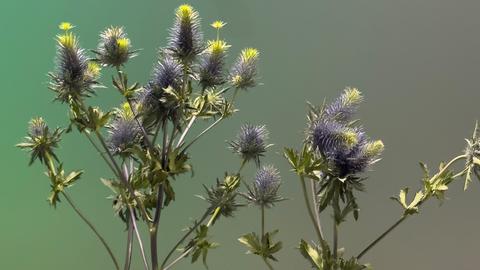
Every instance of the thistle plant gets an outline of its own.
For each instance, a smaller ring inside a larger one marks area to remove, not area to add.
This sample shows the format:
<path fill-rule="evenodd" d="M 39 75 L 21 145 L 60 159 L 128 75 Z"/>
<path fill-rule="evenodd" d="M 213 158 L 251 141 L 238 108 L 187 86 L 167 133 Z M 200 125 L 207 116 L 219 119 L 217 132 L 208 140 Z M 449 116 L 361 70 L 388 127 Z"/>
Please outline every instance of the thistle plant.
<path fill-rule="evenodd" d="M 447 162 L 440 164 L 438 172 L 431 174 L 424 162 L 420 164 L 424 174 L 422 180 L 422 188 L 416 192 L 411 201 L 407 201 L 409 188 L 402 189 L 397 197 L 391 197 L 401 205 L 403 212 L 398 220 L 377 238 L 368 245 L 356 256 L 349 258 L 343 257 L 344 249 L 339 247 L 339 228 L 351 213 L 356 221 L 359 217 L 359 206 L 356 199 L 356 193 L 365 191 L 365 183 L 369 181 L 364 174 L 369 168 L 380 160 L 380 156 L 384 149 L 384 143 L 380 140 L 370 140 L 358 120 L 353 118 L 363 98 L 361 92 L 354 88 L 346 88 L 339 98 L 330 103 L 318 107 L 311 105 L 307 116 L 308 122 L 303 148 L 299 151 L 289 148 L 285 148 L 285 156 L 291 166 L 293 171 L 298 177 L 303 194 L 307 212 L 317 236 L 317 240 L 310 243 L 302 239 L 299 245 L 300 252 L 311 265 L 313 269 L 326 270 L 350 270 L 371 269 L 371 265 L 360 262 L 363 256 L 410 216 L 419 213 L 421 206 L 431 198 L 443 200 L 450 184 L 457 178 L 465 178 L 464 190 L 466 190 L 474 174 L 480 180 L 479 138 L 477 124 L 472 139 L 467 139 L 467 146 L 465 152 Z M 331 244 L 326 240 L 322 226 L 321 215 L 329 207 L 332 211 L 333 223 Z M 464 160 L 462 169 L 457 172 L 452 169 L 453 165 Z M 307 188 L 308 183 L 310 187 L 310 193 Z"/>
<path fill-rule="evenodd" d="M 71 23 L 60 23 L 60 32 L 56 38 L 57 51 L 55 68 L 50 74 L 49 89 L 53 91 L 54 100 L 65 105 L 69 118 L 65 128 L 50 128 L 42 117 L 31 119 L 25 140 L 17 146 L 30 152 L 29 166 L 37 161 L 44 165 L 51 189 L 47 202 L 55 208 L 65 200 L 94 233 L 108 254 L 115 269 L 132 270 L 133 249 L 137 247 L 145 270 L 172 270 L 178 262 L 188 257 L 194 263 L 201 259 L 206 268 L 208 253 L 219 246 L 212 238 L 211 231 L 220 220 L 233 217 L 244 205 L 259 209 L 259 232 L 246 233 L 238 238 L 248 252 L 261 258 L 266 268 L 273 269 L 283 244 L 272 239 L 279 233 L 278 229 L 268 230 L 267 211 L 286 200 L 281 194 L 281 179 L 279 171 L 274 165 L 264 164 L 265 154 L 273 145 L 268 143 L 269 135 L 265 125 L 244 124 L 228 144 L 228 148 L 238 157 L 238 168 L 226 168 L 221 177 L 204 186 L 204 195 L 198 195 L 206 204 L 204 211 L 189 225 L 180 238 L 161 259 L 157 240 L 160 234 L 169 233 L 160 230 L 163 209 L 175 206 L 176 195 L 179 191 L 174 181 L 192 172 L 191 156 L 194 152 L 192 148 L 200 139 L 237 112 L 236 97 L 259 84 L 257 66 L 259 51 L 253 48 L 244 48 L 228 68 L 228 53 L 231 47 L 221 36 L 221 30 L 227 25 L 223 21 L 214 21 L 211 25 L 216 31 L 216 36 L 208 41 L 204 39 L 198 12 L 191 5 L 181 5 L 175 12 L 175 18 L 165 46 L 159 48 L 150 77 L 147 82 L 132 82 L 128 76 L 125 67 L 139 55 L 123 26 L 111 26 L 101 31 L 98 44 L 90 52 L 82 47 Z M 354 117 L 364 97 L 357 88 L 347 88 L 333 102 L 319 106 L 309 105 L 305 135 L 301 149 L 285 148 L 284 154 L 293 171 L 298 177 L 307 216 L 311 222 L 317 239 L 312 241 L 301 240 L 298 249 L 313 269 L 324 270 L 357 270 L 370 268 L 361 258 L 408 218 L 420 212 L 421 206 L 433 198 L 443 201 L 451 183 L 458 178 L 464 178 L 464 190 L 468 188 L 474 176 L 480 180 L 480 135 L 477 125 L 464 151 L 450 161 L 440 164 L 437 172 L 431 172 L 424 163 L 420 163 L 423 173 L 421 188 L 409 199 L 409 188 L 402 189 L 396 197 L 392 197 L 402 208 L 399 220 L 352 258 L 345 257 L 339 242 L 340 227 L 351 215 L 357 221 L 360 211 L 357 195 L 366 189 L 368 171 L 379 161 L 384 148 L 383 141 L 369 138 L 364 127 Z M 77 131 L 89 142 L 106 165 L 100 182 L 112 191 L 112 209 L 119 221 L 125 225 L 125 254 L 122 259 L 114 253 L 106 240 L 69 194 L 69 190 L 85 176 L 83 169 L 66 171 L 58 150 L 63 137 Z M 114 88 L 112 95 L 121 95 L 122 101 L 117 107 L 106 109 L 91 105 L 97 88 Z M 321 217 L 327 209 L 331 210 L 333 221 L 331 243 L 326 239 Z M 111 85 L 101 79 L 102 69 L 113 69 Z M 202 121 L 207 125 L 197 134 L 192 134 L 192 127 Z M 250 177 L 243 168 L 251 164 L 258 172 Z M 148 234 L 148 243 L 143 242 L 142 234 Z M 461 170 L 455 170 L 455 164 L 463 164 Z"/>
<path fill-rule="evenodd" d="M 149 80 L 143 84 L 130 81 L 125 68 L 139 52 L 129 38 L 124 27 L 111 25 L 101 32 L 97 46 L 90 53 L 83 49 L 71 23 L 61 23 L 59 27 L 61 31 L 56 40 L 57 44 L 56 68 L 49 75 L 51 79 L 49 87 L 55 94 L 54 99 L 66 105 L 70 118 L 67 128 L 50 129 L 42 118 L 34 118 L 30 123 L 27 138 L 17 146 L 31 151 L 30 165 L 36 160 L 45 165 L 52 189 L 48 202 L 55 207 L 65 199 L 95 233 L 108 252 L 116 269 L 130 269 L 135 241 L 137 243 L 145 270 L 171 269 L 179 261 L 189 255 L 195 263 L 201 254 L 204 265 L 209 250 L 217 246 L 210 238 L 209 231 L 221 217 L 231 217 L 244 203 L 239 202 L 239 190 L 241 182 L 241 170 L 250 159 L 241 160 L 239 171 L 228 172 L 211 187 L 205 187 L 207 208 L 165 257 L 160 262 L 157 241 L 162 210 L 174 203 L 176 193 L 174 180 L 192 171 L 190 160 L 190 150 L 194 144 L 223 121 L 236 113 L 235 98 L 237 94 L 256 85 L 258 50 L 249 48 L 242 51 L 232 68 L 227 67 L 227 52 L 231 45 L 221 38 L 220 31 L 226 24 L 218 21 L 212 24 L 217 32 L 216 38 L 204 40 L 198 12 L 191 5 L 181 5 L 175 12 L 175 18 L 166 46 L 160 48 Z M 56 151 L 63 136 L 76 130 L 84 136 L 103 159 L 111 175 L 106 174 L 101 182 L 113 191 L 113 211 L 126 226 L 126 251 L 123 265 L 93 224 L 80 210 L 67 192 L 83 175 L 83 169 L 65 173 L 63 164 Z M 100 80 L 102 69 L 114 69 L 112 85 L 124 100 L 118 107 L 105 110 L 88 104 L 94 96 L 97 88 L 108 88 L 107 84 Z M 198 135 L 191 134 L 191 127 L 201 121 L 210 122 Z M 139 223 L 145 223 L 148 229 L 149 245 L 143 243 Z M 173 258 L 175 251 L 180 248 L 183 252 Z"/>

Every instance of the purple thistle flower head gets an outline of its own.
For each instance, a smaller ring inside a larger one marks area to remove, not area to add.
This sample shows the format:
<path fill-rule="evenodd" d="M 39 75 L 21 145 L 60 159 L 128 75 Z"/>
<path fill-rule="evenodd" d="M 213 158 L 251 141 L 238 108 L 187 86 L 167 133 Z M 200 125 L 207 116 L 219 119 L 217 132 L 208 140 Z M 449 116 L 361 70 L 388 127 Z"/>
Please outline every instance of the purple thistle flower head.
<path fill-rule="evenodd" d="M 61 101 L 66 102 L 72 99 L 75 101 L 80 99 L 81 97 L 88 96 L 93 93 L 93 88 L 98 85 L 97 81 L 99 74 L 99 70 L 96 65 L 89 60 L 83 49 L 79 47 L 77 38 L 72 32 L 65 32 L 64 34 L 57 36 L 57 46 L 56 67 L 56 71 L 49 74 L 51 80 L 49 88 L 58 94 L 57 95 L 56 99 Z"/>
<path fill-rule="evenodd" d="M 31 154 L 29 165 L 30 165 L 37 159 L 39 159 L 41 163 L 45 163 L 50 157 L 58 161 L 57 157 L 54 152 L 54 149 L 57 148 L 64 130 L 57 128 L 51 131 L 45 121 L 40 117 L 37 118 L 33 118 L 29 123 L 28 132 L 28 136 L 25 137 L 25 141 L 16 145 L 17 147 L 30 150 Z"/>
<path fill-rule="evenodd" d="M 226 42 L 222 40 L 217 40 L 215 41 L 210 41 L 207 49 L 201 56 L 198 66 L 199 70 L 199 82 L 203 89 L 214 86 L 223 84 L 226 80 L 224 72 L 224 68 L 226 55 L 226 51 L 230 46 L 226 44 Z"/>
<path fill-rule="evenodd" d="M 140 110 L 143 117 L 144 124 L 148 127 L 161 121 L 170 115 L 176 105 L 171 102 L 167 102 L 167 94 L 165 90 L 170 87 L 174 90 L 178 90 L 182 87 L 183 71 L 182 65 L 170 55 L 163 53 L 162 54 L 161 58 L 154 67 L 150 81 L 145 85 L 143 89 L 137 92 L 136 99 L 140 106 Z"/>
<path fill-rule="evenodd" d="M 97 58 L 100 63 L 105 66 L 117 67 L 122 65 L 126 63 L 132 57 L 136 56 L 136 53 L 131 51 L 131 45 L 130 40 L 122 27 L 110 27 L 100 33 L 100 40 L 96 50 Z"/>
<path fill-rule="evenodd" d="M 154 67 L 152 77 L 150 81 L 147 86 L 151 88 L 155 92 L 161 93 L 165 88 L 170 87 L 177 90 L 181 87 L 182 83 L 183 73 L 183 69 L 181 63 L 176 60 L 170 55 L 164 54 Z"/>
<path fill-rule="evenodd" d="M 347 87 L 341 95 L 341 96 L 337 98 L 334 102 L 327 106 L 324 110 L 324 116 L 333 119 L 340 122 L 346 122 L 350 121 L 353 116 L 356 112 L 360 103 L 363 101 L 363 97 L 358 89 L 354 88 Z"/>
<path fill-rule="evenodd" d="M 362 127 L 350 121 L 352 117 L 362 99 L 359 91 L 348 87 L 341 96 L 331 104 L 326 106 L 319 114 L 312 113 L 318 116 L 312 119 L 308 130 L 308 135 L 307 139 L 313 148 L 321 154 L 331 166 L 331 171 L 340 178 L 344 178 L 365 171 L 369 166 L 377 161 L 384 147 L 382 141 L 369 141 Z"/>
<path fill-rule="evenodd" d="M 247 124 L 242 126 L 238 134 L 236 139 L 230 143 L 230 147 L 233 151 L 241 156 L 244 161 L 254 160 L 258 167 L 260 164 L 260 158 L 266 151 L 266 150 L 270 145 L 267 144 L 268 135 L 268 131 L 264 125 L 258 126 Z"/>
<path fill-rule="evenodd" d="M 247 186 L 248 192 L 245 196 L 246 196 L 247 200 L 255 204 L 262 206 L 270 207 L 274 205 L 274 203 L 284 200 L 278 193 L 279 188 L 281 184 L 281 180 L 279 172 L 273 165 L 264 166 L 258 170 L 255 176 L 255 180 L 252 187 Z"/>
<path fill-rule="evenodd" d="M 36 138 L 44 136 L 48 136 L 49 132 L 48 131 L 48 127 L 45 121 L 40 117 L 36 118 L 34 118 L 30 121 L 28 129 L 29 136 L 33 137 L 31 138 Z"/>
<path fill-rule="evenodd" d="M 245 89 L 253 87 L 258 83 L 256 83 L 257 71 L 257 63 L 259 54 L 258 50 L 252 48 L 248 48 L 243 50 L 238 58 L 234 64 L 230 73 L 230 80 L 233 85 L 237 88 L 241 89 Z"/>
<path fill-rule="evenodd" d="M 109 135 L 107 139 L 107 144 L 111 152 L 115 155 L 128 155 L 127 150 L 142 140 L 142 133 L 139 126 L 132 113 L 130 107 L 125 105 L 122 109 L 117 111 L 116 117 L 108 127 L 109 129 Z"/>
<path fill-rule="evenodd" d="M 176 11 L 176 16 L 173 27 L 170 30 L 169 44 L 168 49 L 175 57 L 184 61 L 191 61 L 204 50 L 203 35 L 201 31 L 199 13 L 189 5 L 184 4 L 180 6 Z"/>

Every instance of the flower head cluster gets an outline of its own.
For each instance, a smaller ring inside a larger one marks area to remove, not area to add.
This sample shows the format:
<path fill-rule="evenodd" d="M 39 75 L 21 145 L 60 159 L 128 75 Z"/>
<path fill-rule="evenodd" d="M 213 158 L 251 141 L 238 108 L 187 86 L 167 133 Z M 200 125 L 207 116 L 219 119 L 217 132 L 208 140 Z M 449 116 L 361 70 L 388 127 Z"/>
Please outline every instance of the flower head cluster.
<path fill-rule="evenodd" d="M 238 134 L 236 139 L 230 143 L 230 148 L 236 153 L 240 155 L 245 162 L 252 160 L 253 159 L 258 167 L 260 163 L 260 159 L 266 151 L 271 145 L 267 144 L 268 135 L 268 131 L 264 125 L 258 126 L 247 124 L 242 126 Z"/>
<path fill-rule="evenodd" d="M 210 188 L 204 187 L 206 192 L 206 197 L 200 197 L 205 200 L 211 205 L 212 215 L 212 224 L 220 217 L 219 215 L 226 217 L 232 217 L 234 214 L 242 204 L 238 203 L 236 199 L 238 194 L 237 190 L 240 185 L 240 179 L 238 175 L 230 175 L 226 174 L 222 183 L 217 178 L 216 185 Z"/>
<path fill-rule="evenodd" d="M 111 152 L 115 155 L 128 155 L 127 150 L 131 149 L 135 145 L 141 142 L 142 138 L 142 133 L 140 128 L 137 122 L 134 117 L 133 113 L 128 103 L 124 103 L 121 109 L 117 109 L 115 117 L 108 127 L 109 129 L 109 135 L 107 139 L 107 144 Z"/>
<path fill-rule="evenodd" d="M 274 205 L 274 203 L 284 200 L 278 193 L 279 188 L 281 183 L 280 175 L 278 171 L 273 165 L 264 166 L 258 170 L 255 177 L 255 181 L 252 187 L 247 186 L 248 192 L 245 197 L 252 203 L 262 206 L 270 207 Z"/>
<path fill-rule="evenodd" d="M 370 141 L 363 130 L 361 126 L 355 125 L 352 121 L 352 117 L 362 99 L 361 93 L 356 88 L 347 88 L 341 96 L 331 104 L 327 106 L 315 117 L 311 120 L 308 132 L 308 139 L 313 148 L 318 151 L 329 163 L 332 166 L 331 171 L 338 177 L 343 178 L 358 173 L 362 172 L 370 165 L 377 161 L 384 148 L 382 141 Z"/>
<path fill-rule="evenodd" d="M 230 73 L 230 79 L 232 84 L 236 87 L 240 89 L 245 89 L 253 87 L 256 85 L 257 69 L 257 64 L 259 53 L 257 49 L 251 48 L 247 48 L 242 51 L 240 55 L 234 64 Z"/>
<path fill-rule="evenodd" d="M 54 148 L 57 148 L 60 141 L 63 130 L 56 128 L 52 133 L 48 126 L 43 119 L 44 118 L 38 117 L 40 118 L 34 118 L 30 121 L 28 130 L 28 134 L 25 138 L 25 142 L 16 145 L 23 149 L 30 149 L 31 153 L 31 158 L 29 163 L 30 165 L 38 158 L 43 164 L 49 157 L 57 159 L 57 158 L 54 152 Z"/>
<path fill-rule="evenodd" d="M 160 60 L 158 61 L 153 70 L 153 75 L 147 86 L 148 87 L 157 92 L 162 92 L 165 88 L 170 87 L 177 90 L 181 88 L 182 84 L 183 73 L 183 69 L 181 63 L 168 54 L 164 54 Z"/>
<path fill-rule="evenodd" d="M 206 50 L 202 55 L 199 61 L 199 82 L 203 89 L 214 86 L 223 84 L 226 81 L 224 73 L 224 68 L 227 49 L 231 46 L 223 40 L 208 41 L 208 46 Z"/>
<path fill-rule="evenodd" d="M 169 44 L 168 49 L 179 59 L 185 61 L 189 61 L 202 52 L 204 48 L 203 37 L 200 26 L 200 19 L 197 11 L 196 11 L 189 5 L 184 4 L 180 6 L 176 11 L 176 16 L 174 24 L 170 31 Z"/>
<path fill-rule="evenodd" d="M 467 143 L 467 146 L 465 150 L 465 156 L 466 154 L 468 160 L 472 160 L 475 158 L 480 159 L 480 137 L 478 125 L 478 122 L 477 122 L 474 129 L 473 135 L 471 139 L 466 139 Z"/>
<path fill-rule="evenodd" d="M 131 44 L 130 40 L 122 27 L 109 27 L 100 34 L 100 40 L 96 51 L 95 52 L 97 55 L 97 59 L 101 64 L 105 66 L 118 67 L 126 63 L 128 59 L 133 57 L 136 55 L 134 51 L 131 50 Z"/>
<path fill-rule="evenodd" d="M 72 101 L 77 101 L 83 97 L 88 96 L 93 92 L 93 88 L 98 85 L 97 80 L 100 74 L 98 65 L 88 59 L 83 49 L 78 46 L 78 38 L 72 32 L 68 31 L 74 27 L 68 23 L 62 23 L 59 27 L 66 31 L 62 34 L 57 36 L 57 44 L 56 71 L 49 74 L 51 78 L 50 89 L 57 93 L 56 99 L 65 102 Z"/>
<path fill-rule="evenodd" d="M 175 90 L 179 90 L 182 86 L 182 81 L 184 72 L 180 62 L 168 54 L 163 54 L 161 58 L 154 67 L 150 81 L 146 85 L 138 94 L 136 99 L 140 105 L 144 120 L 151 123 L 156 123 L 168 117 L 168 113 L 173 109 L 171 104 L 166 103 L 166 89 L 170 87 Z"/>

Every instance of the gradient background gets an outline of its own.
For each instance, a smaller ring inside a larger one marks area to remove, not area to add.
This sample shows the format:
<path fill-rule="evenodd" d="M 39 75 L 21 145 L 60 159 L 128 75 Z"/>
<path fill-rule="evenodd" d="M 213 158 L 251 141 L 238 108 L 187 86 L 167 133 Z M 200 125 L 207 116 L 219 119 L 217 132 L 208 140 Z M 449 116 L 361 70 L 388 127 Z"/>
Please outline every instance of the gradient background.
<path fill-rule="evenodd" d="M 260 69 L 263 85 L 241 95 L 239 102 L 240 113 L 224 123 L 192 149 L 196 178 L 186 177 L 175 182 L 178 200 L 163 212 L 160 236 L 161 258 L 181 234 L 180 230 L 201 213 L 206 205 L 193 195 L 201 193 L 201 184 L 209 185 L 226 170 L 236 170 L 240 161 L 227 150 L 225 140 L 230 140 L 243 122 L 266 124 L 271 132 L 271 141 L 275 144 L 265 160 L 280 167 L 284 182 L 282 193 L 290 199 L 267 213 L 268 229 L 278 228 L 285 247 L 278 255 L 280 262 L 275 269 L 309 269 L 307 263 L 294 249 L 300 238 L 314 239 L 313 230 L 304 209 L 298 182 L 280 153 L 283 145 L 299 147 L 305 125 L 305 100 L 317 103 L 335 98 L 345 86 L 356 86 L 364 92 L 367 100 L 359 113 L 370 135 L 384 140 L 386 147 L 384 158 L 369 174 L 368 191 L 360 196 L 361 214 L 359 222 L 350 222 L 341 228 L 340 242 L 348 255 L 355 255 L 399 216 L 402 210 L 388 198 L 404 186 L 419 187 L 421 172 L 416 164 L 420 159 L 435 167 L 443 159 L 450 159 L 464 148 L 464 138 L 471 135 L 475 119 L 478 119 L 480 49 L 480 2 L 475 0 L 422 0 L 290 1 L 284 0 L 191 1 L 203 18 L 206 37 L 214 37 L 214 31 L 206 25 L 217 18 L 229 22 L 222 34 L 233 46 L 230 54 L 235 55 L 245 46 L 256 46 L 262 51 Z M 83 47 L 95 48 L 98 32 L 108 25 L 124 25 L 135 47 L 144 51 L 126 67 L 131 78 L 145 83 L 154 62 L 156 48 L 164 43 L 173 18 L 173 10 L 184 1 L 125 1 L 121 0 L 43 1 L 2 0 L 0 17 L 2 62 L 0 66 L 2 103 L 0 107 L 1 133 L 0 245 L 0 269 L 113 269 L 109 258 L 95 237 L 66 204 L 60 204 L 56 211 L 47 204 L 48 179 L 42 175 L 43 168 L 37 164 L 27 169 L 28 156 L 12 146 L 24 137 L 27 121 L 33 116 L 44 116 L 51 126 L 67 124 L 67 112 L 61 104 L 51 102 L 53 94 L 46 89 L 47 72 L 53 69 L 54 43 L 58 23 L 65 20 L 74 23 Z M 363 258 L 377 269 L 399 270 L 408 269 L 478 269 L 478 245 L 480 241 L 479 182 L 473 182 L 470 192 L 462 192 L 463 183 L 454 184 L 447 201 L 440 209 L 435 201 L 424 206 L 421 216 L 414 216 Z M 83 137 L 73 134 L 65 137 L 59 153 L 68 169 L 83 168 L 87 171 L 82 180 L 68 192 L 104 234 L 119 258 L 123 257 L 125 237 L 121 223 L 112 214 L 109 192 L 98 180 L 101 176 L 109 176 L 107 169 Z M 213 231 L 214 239 L 223 245 L 209 255 L 210 269 L 265 269 L 259 258 L 244 254 L 245 250 L 236 240 L 241 234 L 259 229 L 259 211 L 254 208 L 240 210 L 236 219 L 223 219 Z M 116 105 L 120 99 L 111 89 L 99 92 L 99 97 L 90 102 L 107 107 Z M 204 269 L 200 264 L 192 265 L 186 260 L 175 269 Z M 136 256 L 135 269 L 143 269 Z M 247 175 L 252 176 L 254 171 L 250 166 Z M 103 81 L 109 83 L 108 72 Z"/>

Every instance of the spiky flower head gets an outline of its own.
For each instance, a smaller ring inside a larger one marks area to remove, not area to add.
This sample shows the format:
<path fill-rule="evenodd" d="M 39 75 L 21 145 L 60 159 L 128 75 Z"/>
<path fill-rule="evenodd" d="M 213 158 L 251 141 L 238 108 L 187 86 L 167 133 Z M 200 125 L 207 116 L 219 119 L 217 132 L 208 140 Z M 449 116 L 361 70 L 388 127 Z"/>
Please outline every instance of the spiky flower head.
<path fill-rule="evenodd" d="M 218 30 L 219 29 L 223 28 L 227 23 L 224 22 L 220 20 L 215 20 L 217 21 L 214 21 L 211 25 L 213 28 Z"/>
<path fill-rule="evenodd" d="M 473 134 L 471 138 L 466 140 L 467 146 L 464 152 L 466 157 L 466 176 L 465 181 L 464 190 L 466 190 L 472 178 L 472 174 L 473 172 L 480 181 L 480 134 L 479 129 L 478 122 L 476 122 Z"/>
<path fill-rule="evenodd" d="M 67 31 L 73 29 L 75 26 L 68 22 L 61 22 L 59 25 L 59 29 L 65 31 Z"/>
<path fill-rule="evenodd" d="M 279 188 L 281 184 L 281 180 L 279 172 L 275 167 L 271 165 L 267 165 L 259 169 L 256 174 L 255 179 L 253 186 L 247 186 L 248 192 L 246 195 L 247 200 L 253 203 L 261 206 L 270 207 L 274 205 L 277 202 L 284 200 L 278 193 Z"/>
<path fill-rule="evenodd" d="M 148 84 L 148 87 L 151 87 L 154 91 L 161 92 L 166 88 L 171 87 L 176 90 L 180 89 L 182 85 L 183 72 L 183 68 L 180 62 L 168 54 L 163 54 L 160 59 L 154 67 L 152 77 Z"/>
<path fill-rule="evenodd" d="M 108 127 L 109 131 L 109 135 L 107 139 L 107 144 L 111 152 L 115 155 L 128 156 L 129 154 L 128 150 L 132 148 L 136 144 L 140 143 L 142 139 L 142 133 L 138 124 L 134 117 L 133 113 L 130 106 L 127 102 L 115 111 L 115 118 Z"/>
<path fill-rule="evenodd" d="M 57 93 L 56 99 L 63 102 L 76 101 L 93 93 L 93 88 L 99 85 L 97 81 L 99 73 L 93 73 L 89 67 L 91 62 L 87 57 L 84 50 L 78 46 L 78 38 L 71 31 L 65 31 L 64 33 L 57 36 L 57 45 L 56 68 L 54 72 L 49 73 L 51 80 L 49 87 L 52 90 Z"/>
<path fill-rule="evenodd" d="M 132 57 L 136 56 L 136 52 L 131 50 L 131 44 L 130 40 L 125 32 L 123 27 L 113 27 L 113 26 L 106 29 L 100 34 L 100 38 L 99 43 L 95 52 L 97 55 L 97 59 L 101 64 L 105 66 L 118 67 L 123 65 Z"/>
<path fill-rule="evenodd" d="M 324 107 L 318 114 L 310 113 L 318 116 L 311 119 L 308 130 L 307 139 L 311 146 L 323 156 L 331 166 L 331 172 L 340 178 L 344 178 L 348 176 L 363 172 L 372 164 L 379 160 L 379 156 L 383 152 L 384 146 L 383 142 L 379 140 L 375 141 L 370 141 L 366 135 L 362 126 L 355 124 L 352 118 L 362 100 L 361 92 L 354 88 L 347 88 L 341 96 L 332 103 Z"/>
<path fill-rule="evenodd" d="M 260 164 L 260 157 L 262 157 L 266 151 L 271 145 L 267 144 L 268 135 L 268 131 L 264 125 L 254 126 L 256 125 L 246 124 L 241 127 L 240 131 L 237 135 L 236 139 L 230 142 L 230 147 L 235 153 L 239 154 L 246 163 L 247 161 L 254 160 L 258 167 Z"/>
<path fill-rule="evenodd" d="M 236 88 L 245 89 L 250 88 L 256 85 L 257 69 L 257 64 L 259 53 L 257 49 L 251 48 L 245 48 L 241 53 L 234 64 L 230 73 L 230 78 L 231 82 Z"/>
<path fill-rule="evenodd" d="M 203 35 L 201 31 L 199 14 L 192 6 L 184 4 L 177 8 L 176 12 L 176 16 L 173 27 L 170 30 L 169 42 L 168 49 L 178 58 L 184 61 L 190 61 L 203 51 L 204 47 L 203 40 Z"/>
<path fill-rule="evenodd" d="M 145 86 L 141 91 L 139 91 L 136 98 L 140 106 L 145 124 L 148 126 L 168 117 L 175 104 L 167 103 L 167 89 L 170 88 L 179 91 L 183 84 L 183 68 L 179 61 L 168 54 L 163 54 L 154 67 L 150 81 Z"/>
<path fill-rule="evenodd" d="M 231 175 L 225 174 L 223 182 L 218 180 L 217 178 L 216 185 L 209 188 L 204 186 L 206 193 L 206 197 L 199 196 L 210 204 L 212 212 L 212 216 L 211 221 L 212 225 L 220 216 L 228 217 L 232 217 L 239 207 L 243 205 L 237 202 L 238 189 L 240 185 L 240 179 L 239 175 Z"/>
<path fill-rule="evenodd" d="M 38 158 L 42 164 L 49 158 L 53 158 L 57 160 L 57 158 L 54 152 L 54 148 L 57 148 L 60 141 L 63 130 L 57 127 L 52 133 L 42 117 L 37 117 L 39 118 L 34 118 L 30 121 L 28 129 L 28 134 L 25 138 L 25 142 L 15 145 L 18 147 L 24 149 L 29 149 L 31 153 L 31 158 L 28 165 L 30 165 Z"/>
<path fill-rule="evenodd" d="M 208 41 L 208 46 L 206 50 L 202 55 L 199 62 L 199 82 L 203 89 L 214 86 L 223 84 L 226 81 L 224 71 L 225 61 L 227 49 L 230 47 L 225 41 L 221 40 Z"/>
<path fill-rule="evenodd" d="M 329 105 L 324 109 L 324 113 L 326 117 L 333 119 L 339 122 L 346 122 L 350 121 L 352 117 L 356 112 L 360 104 L 363 100 L 363 96 L 359 90 L 355 88 L 347 87 L 341 95 L 341 96 L 337 98 L 334 102 Z"/>

